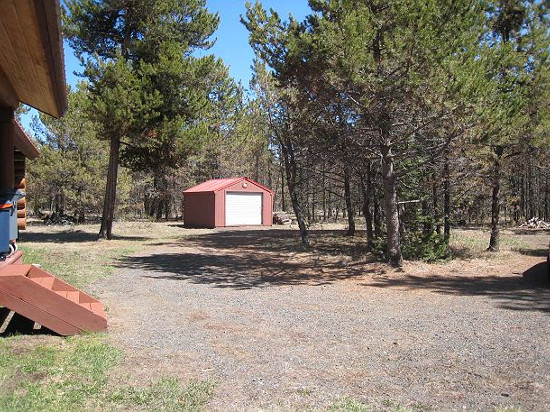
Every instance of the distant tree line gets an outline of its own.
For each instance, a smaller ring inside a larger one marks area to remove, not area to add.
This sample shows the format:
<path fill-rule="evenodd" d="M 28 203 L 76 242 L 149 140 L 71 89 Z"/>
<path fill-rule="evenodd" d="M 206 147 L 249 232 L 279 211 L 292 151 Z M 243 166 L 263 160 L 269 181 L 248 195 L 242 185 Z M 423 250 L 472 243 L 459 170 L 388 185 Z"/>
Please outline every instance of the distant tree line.
<path fill-rule="evenodd" d="M 30 187 L 35 211 L 70 213 L 82 220 L 95 214 L 104 217 L 100 236 L 110 238 L 113 217 L 146 217 L 160 219 L 182 217 L 182 190 L 208 179 L 245 175 L 275 189 L 275 209 L 294 212 L 304 245 L 309 247 L 308 226 L 314 222 L 346 219 L 348 236 L 363 228 L 369 248 L 383 250 L 388 261 L 399 267 L 404 257 L 438 258 L 446 254 L 452 225 L 492 225 L 488 249 L 499 250 L 499 227 L 534 217 L 550 219 L 549 154 L 550 85 L 548 4 L 544 2 L 509 0 L 496 1 L 346 0 L 310 0 L 311 14 L 303 21 L 283 20 L 274 12 L 264 10 L 260 3 L 249 4 L 242 20 L 250 33 L 250 44 L 257 54 L 253 78 L 247 91 L 230 77 L 224 63 L 210 55 L 196 56 L 195 50 L 207 50 L 219 18 L 207 11 L 204 1 L 115 1 L 67 0 L 64 19 L 66 35 L 84 64 L 83 81 L 70 94 L 69 114 L 59 120 L 43 118 L 33 127 L 43 154 L 31 167 Z"/>

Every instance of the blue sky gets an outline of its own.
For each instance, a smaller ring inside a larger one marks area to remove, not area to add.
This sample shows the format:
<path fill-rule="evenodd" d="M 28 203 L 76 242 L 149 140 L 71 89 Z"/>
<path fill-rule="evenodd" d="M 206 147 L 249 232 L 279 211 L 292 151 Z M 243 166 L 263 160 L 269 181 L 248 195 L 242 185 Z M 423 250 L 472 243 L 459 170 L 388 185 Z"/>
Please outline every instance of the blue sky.
<path fill-rule="evenodd" d="M 222 58 L 229 67 L 231 76 L 242 83 L 244 87 L 248 87 L 248 83 L 251 77 L 251 70 L 254 54 L 248 43 L 248 33 L 246 29 L 240 22 L 240 15 L 245 15 L 245 0 L 207 0 L 207 8 L 212 12 L 217 12 L 220 17 L 220 23 L 218 29 L 215 33 L 216 43 L 208 52 Z M 310 11 L 307 0 L 262 0 L 261 2 L 266 9 L 272 8 L 283 18 L 287 18 L 290 13 L 298 20 L 302 20 Z M 74 73 L 80 71 L 80 66 L 70 47 L 65 43 L 65 66 L 67 83 L 74 86 L 79 79 Z M 22 122 L 24 127 L 29 131 L 32 116 L 37 114 L 33 109 L 29 114 L 23 117 Z"/>
<path fill-rule="evenodd" d="M 246 10 L 245 5 L 245 1 L 235 0 L 207 0 L 207 7 L 212 12 L 218 12 L 220 16 L 220 24 L 218 30 L 215 34 L 217 41 L 213 48 L 210 51 L 217 56 L 222 58 L 230 68 L 230 72 L 231 76 L 241 81 L 246 88 L 251 77 L 251 67 L 254 54 L 248 43 L 248 33 L 246 29 L 240 22 L 240 15 L 244 15 Z M 297 19 L 301 21 L 310 11 L 307 0 L 263 0 L 261 2 L 266 9 L 273 8 L 282 18 L 286 19 L 290 13 Z"/>
<path fill-rule="evenodd" d="M 241 81 L 246 88 L 251 77 L 251 67 L 254 54 L 248 43 L 248 33 L 246 29 L 240 22 L 240 16 L 245 14 L 245 0 L 207 0 L 207 8 L 212 12 L 217 12 L 220 17 L 220 23 L 218 29 L 215 33 L 216 43 L 208 52 L 222 58 L 229 67 L 231 76 Z M 265 9 L 273 8 L 284 20 L 291 14 L 300 21 L 310 12 L 307 0 L 262 0 Z M 79 78 L 72 73 L 80 69 L 79 63 L 69 46 L 65 43 L 65 58 L 67 83 L 74 86 Z"/>

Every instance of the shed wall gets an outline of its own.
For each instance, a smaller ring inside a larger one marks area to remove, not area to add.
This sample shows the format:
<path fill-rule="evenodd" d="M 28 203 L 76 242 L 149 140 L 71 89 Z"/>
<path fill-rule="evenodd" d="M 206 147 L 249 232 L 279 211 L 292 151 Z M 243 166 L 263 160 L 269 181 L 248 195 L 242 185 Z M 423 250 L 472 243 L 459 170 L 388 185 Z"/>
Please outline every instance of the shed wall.
<path fill-rule="evenodd" d="M 202 227 L 213 228 L 217 226 L 216 221 L 216 215 L 215 198 L 214 193 L 186 193 L 184 196 L 184 224 L 189 227 Z"/>
<path fill-rule="evenodd" d="M 265 191 L 264 190 L 263 197 L 262 222 L 264 226 L 272 226 L 273 224 L 273 194 L 269 192 Z"/>
<path fill-rule="evenodd" d="M 226 226 L 225 223 L 225 191 L 220 189 L 215 195 L 215 217 L 216 227 L 222 227 Z"/>

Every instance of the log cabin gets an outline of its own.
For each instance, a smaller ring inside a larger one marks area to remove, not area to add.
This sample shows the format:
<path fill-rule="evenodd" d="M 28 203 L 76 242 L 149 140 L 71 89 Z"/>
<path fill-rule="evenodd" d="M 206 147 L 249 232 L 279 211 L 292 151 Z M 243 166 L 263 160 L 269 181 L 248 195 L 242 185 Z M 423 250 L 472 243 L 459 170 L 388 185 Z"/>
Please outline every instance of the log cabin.
<path fill-rule="evenodd" d="M 24 256 L 17 248 L 18 229 L 26 229 L 26 201 L 21 197 L 25 188 L 25 162 L 37 157 L 39 152 L 33 142 L 16 121 L 15 113 L 21 102 L 58 119 L 67 110 L 67 101 L 59 0 L 0 0 L 0 217 L 0 308 L 0 327 L 10 317 L 1 315 L 11 311 L 29 320 L 38 328 L 44 327 L 61 335 L 72 335 L 87 331 L 98 331 L 106 329 L 107 323 L 102 303 L 34 265 L 24 263 Z"/>

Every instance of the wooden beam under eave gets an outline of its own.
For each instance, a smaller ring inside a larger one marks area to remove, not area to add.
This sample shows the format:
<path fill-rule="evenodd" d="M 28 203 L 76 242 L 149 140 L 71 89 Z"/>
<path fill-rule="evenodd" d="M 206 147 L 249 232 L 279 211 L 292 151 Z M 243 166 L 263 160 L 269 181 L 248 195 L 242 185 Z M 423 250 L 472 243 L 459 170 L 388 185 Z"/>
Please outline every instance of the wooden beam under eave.
<path fill-rule="evenodd" d="M 0 190 L 13 190 L 14 182 L 14 148 L 15 134 L 14 111 L 11 107 L 0 107 Z"/>
<path fill-rule="evenodd" d="M 24 156 L 30 160 L 33 160 L 39 156 L 40 152 L 31 139 L 25 132 L 17 121 L 14 118 L 13 122 L 15 123 L 15 140 L 14 144 L 15 148 L 21 152 Z"/>
<path fill-rule="evenodd" d="M 0 106 L 6 107 L 10 107 L 14 109 L 19 106 L 19 102 L 17 94 L 13 88 L 11 84 L 0 67 Z"/>

